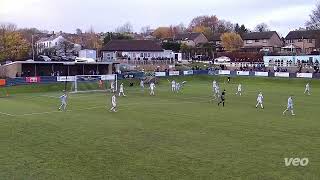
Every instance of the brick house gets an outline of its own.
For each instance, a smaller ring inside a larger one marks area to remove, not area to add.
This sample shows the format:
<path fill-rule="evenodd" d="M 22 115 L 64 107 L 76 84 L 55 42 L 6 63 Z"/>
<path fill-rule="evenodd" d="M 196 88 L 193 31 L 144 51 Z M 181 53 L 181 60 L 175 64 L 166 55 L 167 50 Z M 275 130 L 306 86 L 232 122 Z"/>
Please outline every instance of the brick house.
<path fill-rule="evenodd" d="M 179 43 L 183 43 L 189 46 L 195 47 L 196 46 L 200 44 L 208 43 L 208 39 L 201 33 L 197 33 L 191 32 L 193 33 L 186 33 L 178 34 L 175 38 L 175 40 L 179 42 Z"/>
<path fill-rule="evenodd" d="M 261 51 L 274 52 L 278 52 L 280 51 L 282 46 L 283 46 L 283 42 L 280 37 L 276 31 L 269 31 L 267 32 L 252 32 L 244 34 L 243 34 L 242 38 L 244 42 L 244 44 L 242 50 L 245 51 L 254 52 Z"/>
<path fill-rule="evenodd" d="M 293 45 L 293 46 L 298 48 L 302 50 L 300 51 L 305 54 L 310 54 L 312 51 L 320 49 L 320 30 L 300 30 L 298 31 L 293 31 L 289 32 L 285 39 L 285 43 L 287 47 L 288 46 Z"/>

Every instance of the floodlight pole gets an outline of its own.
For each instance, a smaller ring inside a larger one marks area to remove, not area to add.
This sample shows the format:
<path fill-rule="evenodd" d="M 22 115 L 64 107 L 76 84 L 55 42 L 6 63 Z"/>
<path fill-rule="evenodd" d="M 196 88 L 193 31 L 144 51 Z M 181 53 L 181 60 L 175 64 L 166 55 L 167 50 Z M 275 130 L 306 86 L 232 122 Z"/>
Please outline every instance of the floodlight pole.
<path fill-rule="evenodd" d="M 34 35 L 32 35 L 32 50 L 33 60 L 34 62 Z"/>

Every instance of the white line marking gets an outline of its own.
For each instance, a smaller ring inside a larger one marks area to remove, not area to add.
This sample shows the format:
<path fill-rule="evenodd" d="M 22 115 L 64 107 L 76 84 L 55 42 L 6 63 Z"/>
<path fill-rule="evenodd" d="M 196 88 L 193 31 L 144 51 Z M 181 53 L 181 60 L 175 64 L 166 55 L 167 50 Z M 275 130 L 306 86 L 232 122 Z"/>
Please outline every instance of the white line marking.
<path fill-rule="evenodd" d="M 59 111 L 58 110 L 54 111 L 40 112 L 30 113 L 15 115 L 9 115 L 11 116 L 15 116 L 19 117 L 26 116 L 38 115 L 49 114 L 62 112 L 64 111 Z M 188 102 L 184 101 L 186 102 L 182 102 L 164 103 L 151 103 L 147 105 L 163 105 L 163 104 L 167 105 L 184 104 L 189 104 L 200 103 L 204 103 L 202 102 Z M 68 110 L 65 112 L 69 112 L 78 111 L 87 110 L 103 108 L 108 108 L 107 106 L 103 105 L 99 106 L 95 106 L 86 108 L 81 108 L 72 110 Z M 128 107 L 134 105 L 138 105 L 142 103 L 128 103 L 130 104 L 126 104 L 119 106 L 120 108 L 123 107 Z"/>
<path fill-rule="evenodd" d="M 1 115 L 12 116 L 16 116 L 8 113 L 0 112 Z"/>

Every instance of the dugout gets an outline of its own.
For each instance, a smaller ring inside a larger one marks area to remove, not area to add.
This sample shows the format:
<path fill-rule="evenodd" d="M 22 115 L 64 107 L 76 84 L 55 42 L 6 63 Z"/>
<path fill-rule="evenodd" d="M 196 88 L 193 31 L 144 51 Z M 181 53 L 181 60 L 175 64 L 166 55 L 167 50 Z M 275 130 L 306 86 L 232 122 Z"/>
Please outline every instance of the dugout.
<path fill-rule="evenodd" d="M 54 62 L 32 61 L 17 61 L 0 66 L 0 76 L 4 78 L 26 77 L 49 76 L 63 76 L 86 75 L 95 75 L 112 74 L 116 72 L 118 68 L 118 63 L 110 62 L 94 62 L 90 63 L 80 62 Z"/>

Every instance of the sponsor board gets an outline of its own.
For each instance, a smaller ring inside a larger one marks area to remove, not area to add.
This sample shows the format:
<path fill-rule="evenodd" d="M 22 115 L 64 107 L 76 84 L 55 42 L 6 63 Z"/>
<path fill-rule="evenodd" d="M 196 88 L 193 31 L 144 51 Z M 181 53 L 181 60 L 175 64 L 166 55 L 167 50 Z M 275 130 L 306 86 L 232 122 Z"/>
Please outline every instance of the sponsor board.
<path fill-rule="evenodd" d="M 71 82 L 75 81 L 75 76 L 58 76 L 57 79 L 58 82 L 67 82 L 65 81 Z"/>
<path fill-rule="evenodd" d="M 250 74 L 250 72 L 248 71 L 237 71 L 237 75 L 242 76 L 249 76 Z"/>
<path fill-rule="evenodd" d="M 180 74 L 180 72 L 178 71 L 169 71 L 169 76 L 179 76 Z"/>
<path fill-rule="evenodd" d="M 313 74 L 311 73 L 298 73 L 297 72 L 296 77 L 301 78 L 313 78 Z"/>
<path fill-rule="evenodd" d="M 283 72 L 275 72 L 275 77 L 289 77 L 289 73 Z"/>
<path fill-rule="evenodd" d="M 155 72 L 155 76 L 158 77 L 165 77 L 166 76 L 166 72 Z"/>
<path fill-rule="evenodd" d="M 216 75 L 215 71 L 210 70 L 209 72 L 208 70 L 208 75 Z"/>
<path fill-rule="evenodd" d="M 116 75 L 115 74 L 112 74 L 108 75 L 101 75 L 101 80 L 105 80 L 103 81 L 110 80 L 115 80 L 116 79 Z"/>
<path fill-rule="evenodd" d="M 4 79 L 0 79 L 0 86 L 5 86 L 6 84 L 6 80 Z"/>
<path fill-rule="evenodd" d="M 40 77 L 26 77 L 26 82 L 29 83 L 39 83 L 41 79 Z"/>
<path fill-rule="evenodd" d="M 185 76 L 186 75 L 193 75 L 193 70 L 188 70 L 190 71 L 185 71 L 183 72 Z"/>
<path fill-rule="evenodd" d="M 230 75 L 230 71 L 228 70 L 219 70 L 219 75 Z"/>
<path fill-rule="evenodd" d="M 268 77 L 269 73 L 267 72 L 255 72 L 255 76 L 266 77 Z"/>

